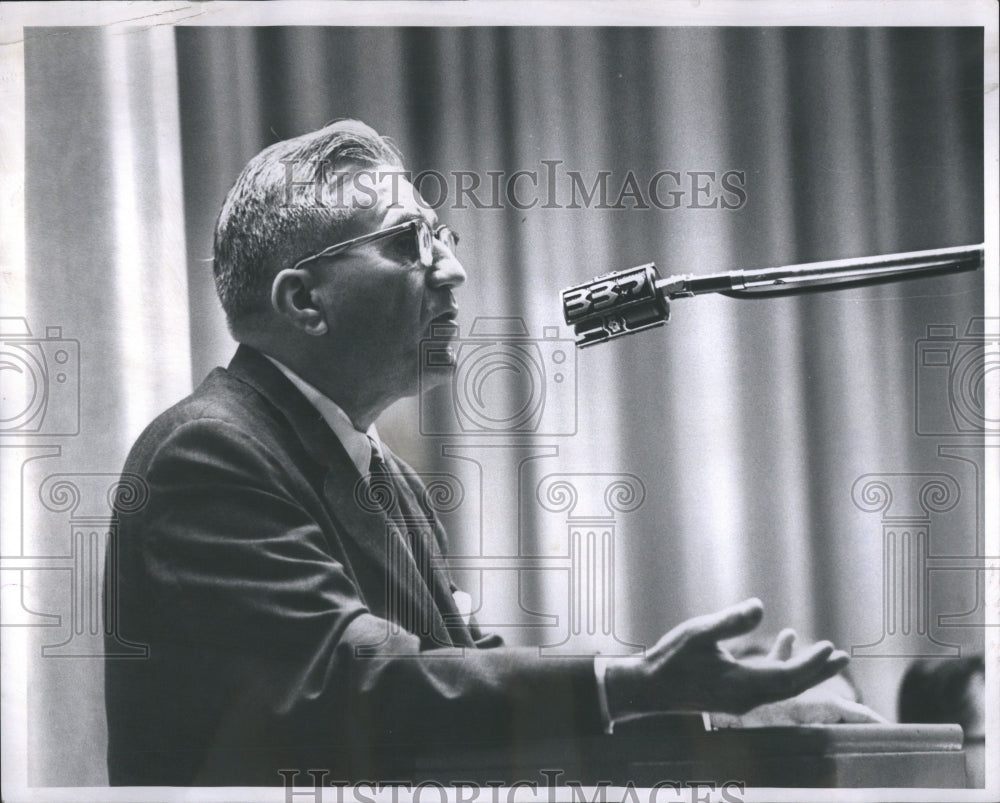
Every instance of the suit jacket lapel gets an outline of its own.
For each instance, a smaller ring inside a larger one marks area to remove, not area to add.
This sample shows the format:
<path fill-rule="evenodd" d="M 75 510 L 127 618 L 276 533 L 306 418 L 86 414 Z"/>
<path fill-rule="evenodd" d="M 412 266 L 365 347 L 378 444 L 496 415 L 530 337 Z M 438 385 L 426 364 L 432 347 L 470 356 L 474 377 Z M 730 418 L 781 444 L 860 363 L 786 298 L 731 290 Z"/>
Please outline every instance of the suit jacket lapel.
<path fill-rule="evenodd" d="M 434 646 L 450 646 L 452 642 L 437 602 L 422 579 L 419 568 L 399 528 L 390 516 L 391 506 L 362 480 L 343 446 L 316 409 L 273 364 L 254 349 L 241 344 L 228 369 L 260 393 L 286 418 L 309 456 L 325 471 L 322 488 L 328 512 L 341 526 L 341 530 L 384 573 L 387 614 Z M 454 606 L 449 593 L 447 599 Z"/>

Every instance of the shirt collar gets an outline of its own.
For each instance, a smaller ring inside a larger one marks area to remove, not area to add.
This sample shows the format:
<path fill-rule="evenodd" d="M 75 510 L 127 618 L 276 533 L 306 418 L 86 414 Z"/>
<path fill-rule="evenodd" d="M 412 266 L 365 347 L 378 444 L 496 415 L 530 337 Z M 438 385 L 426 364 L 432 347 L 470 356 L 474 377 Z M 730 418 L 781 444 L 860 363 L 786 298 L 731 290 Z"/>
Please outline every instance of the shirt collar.
<path fill-rule="evenodd" d="M 365 433 L 356 429 L 346 413 L 334 402 L 279 361 L 265 354 L 264 356 L 280 370 L 317 410 L 343 446 L 361 475 L 368 475 L 370 467 L 373 449 L 372 444 L 381 450 L 381 443 L 374 422 Z"/>

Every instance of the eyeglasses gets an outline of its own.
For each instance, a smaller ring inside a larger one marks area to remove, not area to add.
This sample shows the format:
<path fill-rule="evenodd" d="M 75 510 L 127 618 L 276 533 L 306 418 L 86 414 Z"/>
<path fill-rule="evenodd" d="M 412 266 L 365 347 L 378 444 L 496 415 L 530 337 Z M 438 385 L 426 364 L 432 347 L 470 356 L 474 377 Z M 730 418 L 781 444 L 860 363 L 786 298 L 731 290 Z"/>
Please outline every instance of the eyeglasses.
<path fill-rule="evenodd" d="M 423 219 L 411 219 L 399 224 L 332 245 L 315 254 L 299 260 L 292 268 L 296 269 L 309 262 L 341 253 L 355 247 L 408 232 L 413 236 L 415 249 L 421 265 L 427 269 L 434 265 L 434 240 L 440 242 L 454 254 L 457 250 L 459 235 L 444 224 L 434 229 Z"/>

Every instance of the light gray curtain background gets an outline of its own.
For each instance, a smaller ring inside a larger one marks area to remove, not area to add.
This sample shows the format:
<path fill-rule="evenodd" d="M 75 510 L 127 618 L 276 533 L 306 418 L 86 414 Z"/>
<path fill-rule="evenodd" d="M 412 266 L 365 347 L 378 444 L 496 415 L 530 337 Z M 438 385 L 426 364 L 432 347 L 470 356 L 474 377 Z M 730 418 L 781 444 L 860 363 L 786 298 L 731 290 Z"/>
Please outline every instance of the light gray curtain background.
<path fill-rule="evenodd" d="M 621 649 L 650 643 L 680 620 L 757 594 L 765 601 L 767 632 L 793 625 L 804 639 L 827 637 L 858 653 L 851 668 L 867 702 L 889 718 L 906 657 L 944 644 L 967 650 L 982 645 L 982 574 L 969 559 L 981 554 L 981 449 L 950 413 L 949 364 L 976 347 L 967 325 L 983 314 L 982 273 L 765 302 L 709 297 L 676 302 L 668 327 L 576 352 L 561 318 L 559 290 L 601 273 L 655 260 L 662 274 L 699 273 L 976 243 L 983 241 L 983 37 L 979 29 L 369 28 L 184 28 L 143 30 L 33 29 L 26 42 L 28 322 L 37 338 L 51 325 L 79 343 L 79 433 L 31 441 L 61 449 L 23 464 L 24 555 L 67 556 L 84 514 L 42 502 L 39 490 L 53 474 L 75 474 L 77 487 L 118 471 L 137 432 L 234 351 L 211 285 L 211 233 L 221 201 L 243 164 L 264 146 L 339 118 L 356 117 L 395 139 L 413 172 L 436 170 L 448 177 L 450 196 L 437 213 L 462 234 L 461 257 L 470 278 L 459 294 L 465 355 L 482 345 L 472 322 L 498 316 L 522 322 L 529 337 L 513 351 L 540 358 L 541 417 L 531 432 L 501 438 L 484 423 L 455 427 L 469 385 L 398 403 L 381 422 L 382 437 L 421 471 L 458 480 L 462 496 L 444 509 L 455 553 L 484 559 L 461 574 L 485 617 L 515 642 L 548 645 L 567 639 L 570 531 L 610 533 L 587 564 L 607 586 L 584 600 L 614 625 L 569 640 L 567 648 Z M 29 627 L 28 782 L 45 786 L 105 784 L 101 637 L 83 614 L 81 558 L 59 572 L 25 571 L 24 616 L 62 613 L 58 625 Z M 930 553 L 956 559 L 922 575 L 930 622 L 884 638 L 901 620 L 884 583 L 900 555 L 886 550 L 885 519 L 897 513 L 930 531 Z M 678 171 L 686 194 L 677 208 L 600 208 L 596 201 L 568 209 L 571 170 L 590 183 L 607 170 L 612 204 L 631 170 L 642 189 L 663 170 Z M 508 178 L 520 169 L 540 175 L 539 203 L 531 208 L 456 208 L 454 170 L 478 174 L 485 199 L 491 170 Z M 746 199 L 737 209 L 692 208 L 691 171 L 742 172 Z M 930 325 L 943 325 L 944 364 L 917 359 Z M 912 482 L 937 474 L 947 501 L 928 502 Z M 547 203 L 546 162 L 558 161 L 557 203 Z M 525 373 L 507 370 L 483 382 L 525 381 Z M 938 415 L 920 433 L 919 415 Z"/>

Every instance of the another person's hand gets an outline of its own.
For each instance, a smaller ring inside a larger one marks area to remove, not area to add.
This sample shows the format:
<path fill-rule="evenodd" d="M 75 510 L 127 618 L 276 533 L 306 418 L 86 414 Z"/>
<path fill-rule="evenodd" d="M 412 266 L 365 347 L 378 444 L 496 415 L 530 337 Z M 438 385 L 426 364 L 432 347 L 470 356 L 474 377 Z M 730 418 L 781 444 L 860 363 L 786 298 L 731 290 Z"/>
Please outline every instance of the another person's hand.
<path fill-rule="evenodd" d="M 808 724 L 869 723 L 887 723 L 886 719 L 863 704 L 848 700 L 834 692 L 819 688 L 808 690 L 792 698 L 762 705 L 742 715 L 720 714 L 711 713 L 712 724 L 716 727 L 748 727 L 788 726 Z"/>
<path fill-rule="evenodd" d="M 820 642 L 794 656 L 790 655 L 791 631 L 783 632 L 767 657 L 737 660 L 718 642 L 748 633 L 757 627 L 763 615 L 763 604 L 757 599 L 750 599 L 716 613 L 688 620 L 669 632 L 645 655 L 609 661 L 605 677 L 609 709 L 613 720 L 644 714 L 668 711 L 703 711 L 744 714 L 765 704 L 794 697 L 839 672 L 849 661 L 847 654 L 837 650 L 828 642 Z"/>

